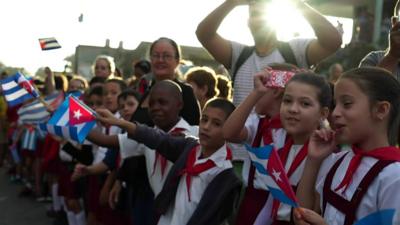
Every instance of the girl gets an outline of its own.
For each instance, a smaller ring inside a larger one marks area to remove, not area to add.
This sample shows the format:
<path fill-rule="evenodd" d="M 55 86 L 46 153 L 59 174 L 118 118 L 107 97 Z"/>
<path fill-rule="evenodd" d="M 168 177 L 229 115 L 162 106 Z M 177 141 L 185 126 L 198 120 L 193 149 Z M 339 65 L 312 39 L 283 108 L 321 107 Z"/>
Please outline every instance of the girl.
<path fill-rule="evenodd" d="M 284 87 L 274 87 L 270 86 L 266 87 L 265 82 L 278 77 L 274 74 L 270 74 L 267 69 L 262 72 L 254 76 L 254 84 L 255 88 L 230 116 L 225 124 L 223 129 L 226 140 L 231 142 L 252 145 L 252 147 L 258 147 L 272 144 L 277 149 L 283 147 L 286 136 L 286 132 L 282 127 L 280 119 L 280 108 L 284 91 Z M 242 177 L 247 187 L 245 193 L 244 198 L 240 206 L 236 224 L 253 224 L 259 213 L 265 204 L 267 199 L 268 193 L 264 183 L 265 175 L 256 171 L 254 166 L 251 165 L 250 154 L 246 153 L 243 165 Z M 293 75 L 295 73 L 290 71 L 297 68 L 289 64 L 275 64 L 272 68 L 281 71 L 277 74 Z M 255 113 L 251 113 L 254 108 Z M 238 152 L 238 148 L 233 152 Z"/>
<path fill-rule="evenodd" d="M 379 68 L 366 67 L 351 70 L 343 74 L 336 84 L 335 89 L 335 97 L 336 105 L 332 115 L 335 129 L 334 131 L 323 129 L 314 132 L 310 141 L 308 157 L 303 176 L 298 191 L 298 196 L 303 207 L 315 208 L 318 213 L 322 210 L 325 221 L 329 224 L 352 224 L 356 221 L 370 214 L 383 209 L 394 209 L 396 214 L 393 224 L 399 224 L 398 211 L 400 207 L 398 203 L 400 199 L 398 188 L 400 184 L 400 163 L 400 150 L 394 147 L 397 143 L 399 122 L 400 90 L 400 84 L 391 73 Z M 335 148 L 337 143 L 349 145 L 342 148 L 340 153 L 330 155 Z M 318 171 L 322 162 L 328 156 L 320 170 L 317 180 Z M 319 195 L 315 196 L 314 183 Z"/>
<path fill-rule="evenodd" d="M 331 94 L 330 87 L 326 79 L 321 76 L 311 73 L 301 73 L 295 75 L 286 85 L 280 110 L 280 116 L 283 127 L 289 136 L 283 148 L 279 150 L 279 154 L 288 176 L 290 182 L 295 190 L 300 180 L 305 163 L 309 138 L 313 132 L 320 126 L 321 122 L 327 118 L 331 101 Z M 275 224 L 287 223 L 292 224 L 291 217 L 291 206 L 280 204 L 269 195 L 268 199 L 266 204 L 257 218 L 254 224 L 266 224 L 270 223 Z"/>
<path fill-rule="evenodd" d="M 195 95 L 200 104 L 200 107 L 203 108 L 206 102 L 210 99 L 218 95 L 219 93 L 217 87 L 217 81 L 215 72 L 211 68 L 205 67 L 196 67 L 189 69 L 189 70 L 185 75 L 186 81 L 193 89 Z"/>
<path fill-rule="evenodd" d="M 114 78 L 115 68 L 116 70 L 114 59 L 113 57 L 105 55 L 100 55 L 98 56 L 97 56 L 94 63 L 92 67 L 92 70 L 94 74 L 94 76 L 98 77 L 113 78 Z"/>

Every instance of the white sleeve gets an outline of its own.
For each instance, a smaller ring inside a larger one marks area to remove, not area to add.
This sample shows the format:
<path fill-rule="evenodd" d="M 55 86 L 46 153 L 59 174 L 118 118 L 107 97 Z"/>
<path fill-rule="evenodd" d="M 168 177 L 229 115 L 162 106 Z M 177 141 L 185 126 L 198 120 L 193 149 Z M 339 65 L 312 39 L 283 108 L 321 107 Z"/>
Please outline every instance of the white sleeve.
<path fill-rule="evenodd" d="M 259 117 L 255 112 L 251 113 L 247 119 L 244 127 L 247 129 L 247 137 L 245 141 L 245 143 L 250 144 L 250 146 L 253 142 L 256 135 L 259 122 L 260 118 Z"/>
<path fill-rule="evenodd" d="M 144 145 L 140 144 L 137 142 L 133 140 L 128 138 L 127 133 L 123 133 L 125 134 L 118 134 L 118 138 L 120 149 L 121 158 L 124 159 L 132 156 L 136 156 L 143 155 L 145 150 Z"/>
<path fill-rule="evenodd" d="M 294 39 L 289 41 L 289 44 L 295 56 L 298 66 L 302 68 L 309 68 L 310 66 L 308 63 L 307 55 L 307 51 L 309 44 L 315 39 L 303 39 L 297 38 L 299 39 Z"/>

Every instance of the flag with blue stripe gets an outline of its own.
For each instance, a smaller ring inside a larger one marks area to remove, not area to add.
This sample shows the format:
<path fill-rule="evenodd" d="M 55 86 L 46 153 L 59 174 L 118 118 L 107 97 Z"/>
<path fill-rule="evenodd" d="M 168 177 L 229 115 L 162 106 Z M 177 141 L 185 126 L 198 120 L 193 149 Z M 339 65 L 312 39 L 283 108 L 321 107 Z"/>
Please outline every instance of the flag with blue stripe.
<path fill-rule="evenodd" d="M 390 225 L 394 224 L 393 221 L 393 220 L 395 213 L 395 209 L 384 209 L 386 210 L 381 210 L 374 213 L 370 214 L 363 218 L 357 221 L 354 225 Z"/>
<path fill-rule="evenodd" d="M 43 103 L 38 100 L 40 99 L 36 99 L 36 100 L 19 108 L 17 112 L 19 117 L 18 118 L 19 123 L 22 124 L 34 124 L 45 123 L 50 118 L 50 114 L 47 110 Z M 56 92 L 46 97 L 45 96 L 44 100 L 47 104 L 53 106 L 53 108 L 57 108 L 61 103 L 64 99 L 64 95 L 63 92 Z"/>
<path fill-rule="evenodd" d="M 72 95 L 69 95 L 66 99 L 54 113 L 50 119 L 47 124 L 40 124 L 40 129 L 48 132 L 57 136 L 62 137 L 66 139 L 73 140 L 82 144 L 90 130 L 92 129 L 95 124 L 95 113 L 87 106 L 78 99 Z"/>
<path fill-rule="evenodd" d="M 298 207 L 297 199 L 284 169 L 284 167 L 276 151 L 272 145 L 264 145 L 266 146 L 256 148 L 249 145 L 245 145 L 246 149 L 249 153 L 252 163 L 256 169 L 260 174 L 265 175 L 265 179 L 264 180 L 272 196 L 279 201 L 283 203 L 294 207 Z"/>
<path fill-rule="evenodd" d="M 2 89 L 2 94 L 4 95 L 7 102 L 10 107 L 14 106 L 22 103 L 30 99 L 39 97 L 39 94 L 34 87 L 32 78 L 28 78 L 26 77 L 22 74 L 18 72 L 17 73 L 2 80 L 0 80 L 1 85 Z"/>

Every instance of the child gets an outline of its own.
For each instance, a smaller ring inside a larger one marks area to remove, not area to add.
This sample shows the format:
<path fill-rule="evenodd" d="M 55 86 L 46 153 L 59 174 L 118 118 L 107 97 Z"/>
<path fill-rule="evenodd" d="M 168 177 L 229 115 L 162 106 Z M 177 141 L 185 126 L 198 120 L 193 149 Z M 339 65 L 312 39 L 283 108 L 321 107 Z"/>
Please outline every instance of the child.
<path fill-rule="evenodd" d="M 272 143 L 278 149 L 284 146 L 286 136 L 286 132 L 282 127 L 280 120 L 279 114 L 284 88 L 285 87 L 266 87 L 265 82 L 272 76 L 266 69 L 259 74 L 255 75 L 254 82 L 255 88 L 230 116 L 225 124 L 223 129 L 225 138 L 229 141 L 236 143 L 245 143 L 254 147 L 258 147 Z M 266 202 L 268 193 L 263 181 L 263 175 L 256 171 L 250 160 L 249 154 L 245 151 L 246 155 L 243 166 L 242 177 L 246 185 L 245 195 L 240 207 L 237 219 L 236 224 L 253 224 L 259 213 Z M 285 71 L 289 74 L 295 74 L 291 70 L 296 69 L 296 67 L 289 64 L 275 64 L 270 67 L 277 70 Z M 256 113 L 251 113 L 254 107 Z"/>
<path fill-rule="evenodd" d="M 305 162 L 305 158 L 307 154 L 307 146 L 308 140 L 312 132 L 319 127 L 321 122 L 327 118 L 331 101 L 331 93 L 329 84 L 323 77 L 312 73 L 298 73 L 290 79 L 285 88 L 283 95 L 279 114 L 282 125 L 289 136 L 284 142 L 284 146 L 278 152 L 285 168 L 290 182 L 295 190 L 300 179 Z M 291 220 L 291 206 L 280 204 L 269 195 L 266 200 L 266 204 L 264 205 L 254 221 L 254 224 L 264 224 L 271 223 L 276 224 L 283 223 L 293 223 Z M 283 137 L 272 130 L 270 134 L 264 135 L 264 140 L 272 139 L 275 143 L 282 143 L 282 141 L 275 141 L 276 138 Z M 270 126 L 274 129 L 275 123 L 273 118 Z M 267 188 L 264 181 L 264 189 L 267 190 Z"/>
<path fill-rule="evenodd" d="M 201 108 L 203 108 L 206 102 L 210 99 L 217 96 L 219 93 L 217 87 L 217 82 L 216 75 L 213 69 L 206 67 L 195 67 L 190 69 L 185 75 L 186 82 L 192 86 L 195 95 L 199 103 Z"/>
<path fill-rule="evenodd" d="M 221 224 L 231 213 L 240 190 L 240 182 L 234 173 L 230 160 L 231 156 L 230 150 L 226 148 L 225 141 L 222 134 L 222 126 L 229 115 L 234 109 L 233 104 L 226 100 L 218 99 L 214 99 L 209 101 L 204 108 L 199 127 L 199 141 L 190 137 L 174 137 L 163 132 L 140 125 L 115 118 L 112 114 L 105 110 L 98 110 L 98 119 L 105 123 L 117 125 L 126 130 L 127 130 L 129 137 L 139 142 L 143 143 L 151 149 L 155 149 L 174 163 L 161 192 L 156 199 L 156 208 L 161 217 L 157 224 Z"/>
<path fill-rule="evenodd" d="M 399 224 L 399 204 L 400 166 L 400 150 L 394 146 L 398 143 L 398 139 L 400 95 L 400 85 L 390 72 L 378 68 L 367 67 L 350 70 L 340 77 L 335 86 L 335 99 L 336 105 L 332 114 L 335 131 L 324 129 L 314 132 L 310 141 L 308 157 L 303 176 L 298 191 L 298 197 L 303 207 L 314 209 L 318 212 L 322 210 L 325 221 L 329 224 L 352 224 L 356 221 L 372 213 L 385 209 L 392 209 L 396 212 L 393 224 Z M 346 144 L 338 154 L 331 154 L 335 149 L 337 143 Z M 325 161 L 320 170 L 321 162 L 329 155 Z M 319 196 L 315 196 L 315 185 Z"/>
<path fill-rule="evenodd" d="M 130 120 L 137 108 L 141 97 L 139 93 L 133 90 L 129 89 L 123 91 L 118 97 L 119 112 L 122 118 L 126 120 Z"/>

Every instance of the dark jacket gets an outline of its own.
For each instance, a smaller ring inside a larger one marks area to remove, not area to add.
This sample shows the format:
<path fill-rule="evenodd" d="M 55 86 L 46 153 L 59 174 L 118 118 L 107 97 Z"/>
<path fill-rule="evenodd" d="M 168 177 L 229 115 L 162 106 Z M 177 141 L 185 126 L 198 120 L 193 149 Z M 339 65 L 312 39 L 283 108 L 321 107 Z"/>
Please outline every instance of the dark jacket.
<path fill-rule="evenodd" d="M 173 207 L 177 190 L 181 176 L 180 172 L 186 165 L 186 161 L 190 151 L 199 144 L 198 140 L 191 137 L 174 137 L 161 131 L 142 125 L 138 125 L 137 129 L 134 135 L 128 137 L 148 146 L 151 149 L 155 149 L 170 161 L 175 162 L 169 173 L 162 190 L 155 200 L 156 212 L 162 215 L 166 213 L 169 207 Z M 214 178 L 207 187 L 196 209 L 187 224 L 193 225 L 208 224 L 206 225 L 220 224 L 226 220 L 231 214 L 236 206 L 241 188 L 241 182 L 235 174 L 233 169 L 231 168 L 223 171 Z"/>

